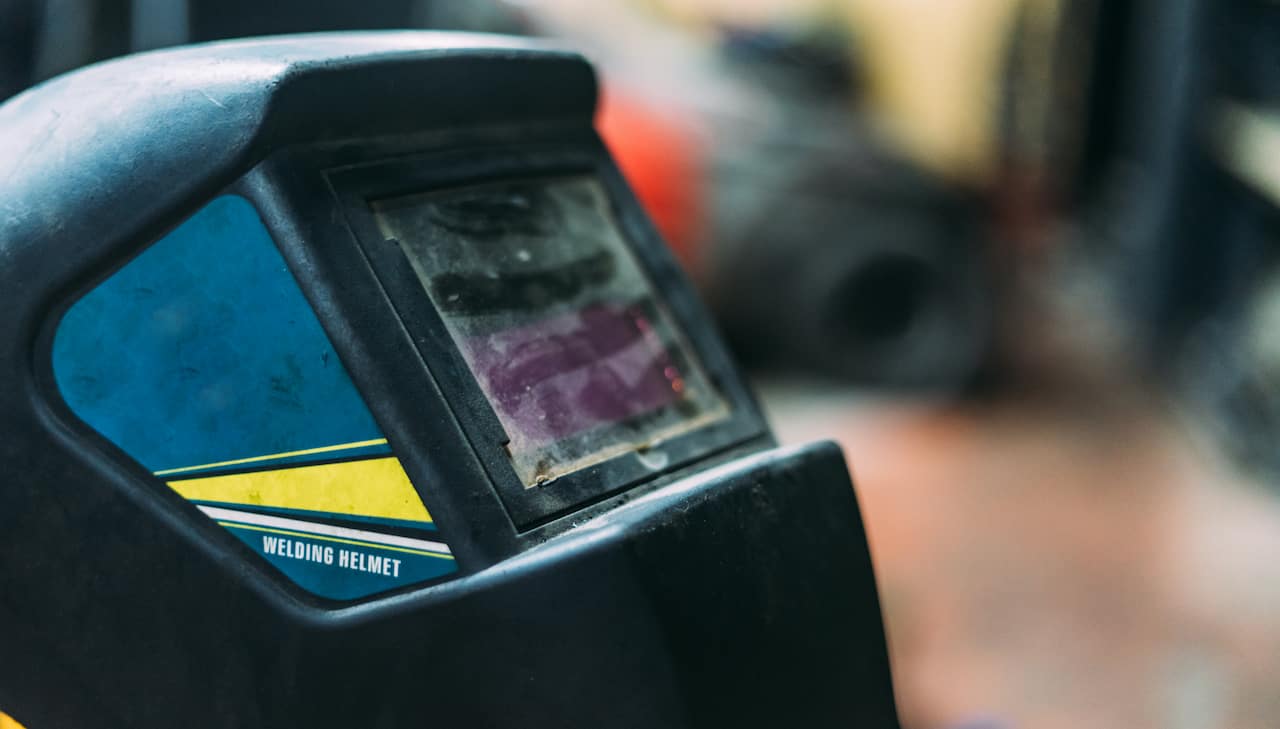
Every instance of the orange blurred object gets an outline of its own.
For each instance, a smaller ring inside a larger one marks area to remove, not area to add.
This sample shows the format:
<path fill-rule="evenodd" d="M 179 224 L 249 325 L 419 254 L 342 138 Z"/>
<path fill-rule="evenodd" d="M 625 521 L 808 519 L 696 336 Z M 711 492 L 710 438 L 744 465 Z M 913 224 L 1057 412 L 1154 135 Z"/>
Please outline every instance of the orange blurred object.
<path fill-rule="evenodd" d="M 693 126 L 674 113 L 662 110 L 612 85 L 603 90 L 597 121 L 597 127 L 630 185 L 663 236 L 687 270 L 695 270 L 697 259 L 696 246 L 701 237 L 705 220 L 702 196 L 703 163 Z"/>

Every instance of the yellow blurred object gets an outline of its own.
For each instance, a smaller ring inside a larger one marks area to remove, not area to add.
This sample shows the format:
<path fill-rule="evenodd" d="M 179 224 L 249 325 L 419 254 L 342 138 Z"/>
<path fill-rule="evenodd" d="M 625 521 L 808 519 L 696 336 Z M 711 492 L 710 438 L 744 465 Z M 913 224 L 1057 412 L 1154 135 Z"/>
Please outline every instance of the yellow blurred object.
<path fill-rule="evenodd" d="M 806 22 L 843 22 L 849 25 L 872 109 L 887 135 L 916 161 L 952 179 L 990 181 L 996 171 L 998 151 L 997 129 L 1005 66 L 1019 15 L 1033 24 L 1055 18 L 1062 0 L 641 0 L 637 3 L 690 31 L 715 29 L 724 25 L 758 27 L 802 25 Z M 594 5 L 587 0 L 559 0 L 564 4 Z"/>
<path fill-rule="evenodd" d="M 23 729 L 23 727 L 10 717 L 2 712 L 0 712 L 0 729 Z"/>
<path fill-rule="evenodd" d="M 995 110 L 1000 96 L 999 77 L 1010 33 L 1023 0 L 846 0 L 848 19 L 861 48 L 872 105 L 882 117 L 886 131 L 922 163 L 952 177 L 987 180 L 993 172 L 996 160 Z"/>

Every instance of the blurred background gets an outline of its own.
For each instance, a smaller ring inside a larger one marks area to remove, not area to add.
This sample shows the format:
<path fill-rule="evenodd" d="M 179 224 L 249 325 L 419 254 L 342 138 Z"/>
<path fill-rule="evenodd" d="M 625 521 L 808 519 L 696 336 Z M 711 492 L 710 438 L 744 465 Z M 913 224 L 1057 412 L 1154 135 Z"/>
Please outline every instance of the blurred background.
<path fill-rule="evenodd" d="M 601 132 L 755 381 L 783 442 L 835 438 L 850 458 L 877 568 L 900 710 L 906 729 L 1276 727 L 1280 706 L 1280 302 L 1280 2 L 1262 0 L 365 0 L 0 0 L 0 100 L 62 71 L 123 53 L 191 42 L 294 31 L 408 27 L 492 31 L 554 38 L 588 53 L 602 72 Z"/>

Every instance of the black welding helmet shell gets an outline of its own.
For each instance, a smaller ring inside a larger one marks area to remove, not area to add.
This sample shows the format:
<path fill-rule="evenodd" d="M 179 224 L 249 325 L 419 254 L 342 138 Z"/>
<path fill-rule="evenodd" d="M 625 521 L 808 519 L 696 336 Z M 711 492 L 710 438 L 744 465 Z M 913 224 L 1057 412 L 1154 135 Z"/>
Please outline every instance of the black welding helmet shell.
<path fill-rule="evenodd" d="M 754 726 L 773 724 L 896 726 L 874 578 L 845 464 L 833 445 L 780 450 L 696 299 L 592 129 L 596 87 L 591 67 L 576 54 L 502 37 L 394 32 L 286 37 L 196 46 L 115 60 L 44 83 L 0 108 L 0 395 L 0 705 L 32 727 L 76 727 Z"/>

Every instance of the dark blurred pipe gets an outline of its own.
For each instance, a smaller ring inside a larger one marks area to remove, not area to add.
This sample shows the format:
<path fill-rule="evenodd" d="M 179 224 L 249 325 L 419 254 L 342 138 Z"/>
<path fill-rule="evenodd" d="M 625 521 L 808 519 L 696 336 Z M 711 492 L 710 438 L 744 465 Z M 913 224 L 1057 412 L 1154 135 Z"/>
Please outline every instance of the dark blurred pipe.
<path fill-rule="evenodd" d="M 760 92 L 756 113 L 739 114 L 718 124 L 709 184 L 711 237 L 698 271 L 732 345 L 749 363 L 768 368 L 823 374 L 862 385 L 957 390 L 973 382 L 989 358 L 992 337 L 991 268 L 976 201 L 891 150 L 860 111 L 861 73 L 856 38 L 819 27 L 801 35 L 727 33 L 724 51 L 725 63 Z"/>
<path fill-rule="evenodd" d="M 739 236 L 720 239 L 707 271 L 713 300 L 730 341 L 744 357 L 760 365 L 799 368 L 873 386 L 954 389 L 972 381 L 983 361 L 991 338 L 990 293 L 972 204 L 909 164 L 882 156 L 853 155 L 840 159 L 808 160 L 795 182 L 759 194 L 754 203 L 737 207 Z"/>

